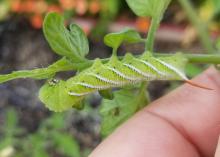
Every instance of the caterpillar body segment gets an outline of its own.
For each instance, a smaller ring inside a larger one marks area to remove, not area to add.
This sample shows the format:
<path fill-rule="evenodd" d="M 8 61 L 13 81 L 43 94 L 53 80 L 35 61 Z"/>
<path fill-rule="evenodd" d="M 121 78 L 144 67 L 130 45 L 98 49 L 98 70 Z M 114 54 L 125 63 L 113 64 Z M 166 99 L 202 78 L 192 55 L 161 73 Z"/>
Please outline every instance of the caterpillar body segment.
<path fill-rule="evenodd" d="M 80 73 L 66 82 L 66 87 L 69 95 L 81 99 L 85 96 L 91 93 L 98 91 L 112 88 L 116 87 L 120 87 L 145 81 L 160 80 L 188 80 L 183 71 L 184 68 L 187 61 L 181 54 L 177 54 L 171 57 L 166 57 L 156 58 L 152 56 L 148 53 L 144 53 L 143 55 L 137 58 L 128 53 L 121 62 L 116 56 L 112 56 L 109 62 L 105 64 L 102 63 L 100 59 L 96 59 L 92 67 L 89 68 Z"/>
<path fill-rule="evenodd" d="M 160 75 L 155 79 L 158 80 L 183 80 L 187 79 L 188 80 L 184 72 L 185 66 L 187 62 L 187 60 L 183 55 L 179 53 L 174 56 L 168 57 L 164 57 L 156 58 L 152 56 L 147 55 L 146 54 L 144 59 L 148 61 L 150 64 L 155 66 L 159 72 L 157 72 L 157 74 L 162 73 L 162 75 Z"/>

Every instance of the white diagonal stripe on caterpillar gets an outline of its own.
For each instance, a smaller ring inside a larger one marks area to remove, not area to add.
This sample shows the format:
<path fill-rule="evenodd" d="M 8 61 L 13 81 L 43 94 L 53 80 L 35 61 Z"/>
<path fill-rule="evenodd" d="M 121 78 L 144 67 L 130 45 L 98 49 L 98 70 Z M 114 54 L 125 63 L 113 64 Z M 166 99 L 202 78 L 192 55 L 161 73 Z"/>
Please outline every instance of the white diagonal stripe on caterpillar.
<path fill-rule="evenodd" d="M 110 88 L 113 86 L 96 86 L 86 83 L 80 82 L 78 82 L 74 84 L 85 86 L 84 87 L 95 89 L 99 89 L 98 90 Z"/>
<path fill-rule="evenodd" d="M 90 92 L 81 93 L 71 92 L 73 91 L 67 93 L 72 96 L 79 96 L 77 97 L 84 96 L 90 94 Z"/>
<path fill-rule="evenodd" d="M 130 77 L 126 75 L 118 70 L 111 67 L 107 67 L 108 69 L 114 72 L 118 75 L 122 77 L 124 79 L 128 80 L 132 82 L 135 82 L 139 80 L 143 80 L 137 77 Z"/>
<path fill-rule="evenodd" d="M 166 74 L 160 71 L 154 66 L 150 63 L 140 59 L 134 59 L 141 62 L 152 69 L 160 75 L 165 76 Z"/>
<path fill-rule="evenodd" d="M 97 74 L 89 73 L 89 75 L 91 75 L 102 81 L 106 83 L 108 83 L 121 86 L 122 85 L 126 84 L 126 82 L 118 81 L 120 82 L 112 80 L 111 80 L 104 77 L 100 76 Z"/>
<path fill-rule="evenodd" d="M 182 79 L 187 80 L 189 79 L 181 72 L 176 68 L 169 64 L 159 59 L 155 58 L 154 59 L 165 66 L 178 74 Z"/>
<path fill-rule="evenodd" d="M 123 65 L 138 73 L 147 78 L 152 78 L 153 76 L 144 72 L 143 72 L 139 69 L 129 64 L 123 63 Z"/>

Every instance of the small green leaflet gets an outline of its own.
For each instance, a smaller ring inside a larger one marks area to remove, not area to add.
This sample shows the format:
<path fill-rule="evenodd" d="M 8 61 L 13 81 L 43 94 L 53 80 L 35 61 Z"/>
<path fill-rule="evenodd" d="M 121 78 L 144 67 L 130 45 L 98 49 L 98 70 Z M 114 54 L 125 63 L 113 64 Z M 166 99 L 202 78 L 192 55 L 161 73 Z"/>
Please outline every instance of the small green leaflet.
<path fill-rule="evenodd" d="M 66 56 L 67 57 L 75 62 L 79 62 L 84 59 L 85 55 L 87 55 L 89 51 L 89 47 L 87 38 L 85 34 L 80 27 L 75 24 L 71 24 L 70 26 L 70 30 L 66 29 L 64 25 L 64 18 L 60 15 L 56 13 L 49 13 L 45 18 L 43 26 L 43 31 L 46 38 L 51 48 L 58 54 L 62 56 Z"/>
<path fill-rule="evenodd" d="M 124 42 L 131 43 L 135 43 L 143 41 L 142 40 L 142 39 L 138 32 L 137 33 L 134 29 L 128 28 L 126 28 L 119 32 L 107 34 L 104 38 L 104 43 L 108 46 L 114 48 L 112 49 L 116 49 Z"/>
<path fill-rule="evenodd" d="M 171 0 L 126 0 L 129 6 L 136 15 L 144 17 L 149 16 L 149 17 L 153 17 L 157 18 L 157 16 L 162 16 L 164 12 L 168 6 Z"/>
<path fill-rule="evenodd" d="M 123 90 L 116 91 L 114 94 L 114 98 L 113 100 L 103 99 L 101 106 L 100 113 L 103 118 L 102 121 L 101 128 L 101 132 L 103 136 L 107 136 L 108 135 L 113 131 L 122 123 L 132 116 L 135 113 L 147 104 L 146 92 L 141 93 L 134 93 L 132 90 L 128 89 L 121 89 Z"/>
<path fill-rule="evenodd" d="M 39 97 L 42 102 L 46 105 L 46 107 L 53 111 L 58 112 L 59 112 L 70 109 L 73 107 L 76 108 L 82 108 L 82 106 L 80 102 L 78 103 L 74 102 L 75 97 L 69 95 L 67 89 L 66 91 L 66 86 L 65 81 L 60 80 L 59 82 L 54 85 L 49 84 L 51 83 L 46 83 L 45 85 L 41 87 L 39 94 Z"/>
<path fill-rule="evenodd" d="M 79 26 L 75 24 L 71 24 L 70 27 L 70 32 L 69 32 L 71 36 L 70 39 L 72 46 L 72 48 L 73 52 L 78 54 L 82 57 L 85 57 L 89 52 L 89 45 L 88 40 L 84 32 Z"/>

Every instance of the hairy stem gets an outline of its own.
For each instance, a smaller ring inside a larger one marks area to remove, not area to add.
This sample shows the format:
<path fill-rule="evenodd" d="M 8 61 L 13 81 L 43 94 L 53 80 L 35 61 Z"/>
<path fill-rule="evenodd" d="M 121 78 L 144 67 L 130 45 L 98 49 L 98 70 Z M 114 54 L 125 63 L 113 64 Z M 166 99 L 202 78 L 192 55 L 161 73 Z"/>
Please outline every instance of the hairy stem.
<path fill-rule="evenodd" d="M 0 75 L 0 83 L 3 83 L 14 79 L 23 78 L 41 79 L 47 79 L 52 77 L 58 72 L 75 70 L 80 69 L 84 69 L 84 67 L 87 67 L 91 65 L 93 63 L 89 61 L 82 63 L 74 64 L 70 61 L 64 57 L 51 65 L 45 68 L 39 68 L 31 70 L 27 70 L 15 71 L 9 74 L 4 74 Z"/>
<path fill-rule="evenodd" d="M 153 52 L 154 44 L 154 43 L 156 32 L 160 24 L 160 17 L 153 17 L 151 21 L 150 29 L 149 29 L 146 41 L 145 47 L 145 51 Z"/>
<path fill-rule="evenodd" d="M 208 64 L 220 64 L 220 55 L 216 54 L 184 54 L 184 56 L 188 59 L 189 63 L 193 63 Z M 66 66 L 70 68 L 72 69 L 70 70 L 82 70 L 87 68 L 91 66 L 94 62 L 94 60 L 88 60 L 87 62 L 79 63 L 73 63 L 71 64 L 67 62 L 68 60 L 66 61 Z M 161 53 L 154 53 L 154 56 L 159 57 L 166 57 L 173 56 L 173 54 Z M 102 59 L 100 60 L 104 63 L 106 63 L 111 59 L 109 58 L 104 58 L 106 59 Z M 125 57 L 123 56 L 122 56 L 117 57 L 121 60 Z M 52 66 L 57 64 L 57 62 L 55 62 L 55 63 L 50 66 Z M 63 71 L 60 69 L 56 70 L 59 71 Z M 139 55 L 136 55 L 136 57 L 139 57 Z M 64 60 L 65 58 L 61 59 Z"/>
<path fill-rule="evenodd" d="M 195 8 L 194 8 L 189 0 L 179 0 L 180 3 L 186 12 L 188 16 L 189 19 L 194 26 L 198 32 L 199 35 L 202 43 L 208 52 L 211 53 L 215 52 L 215 50 L 213 46 L 212 41 L 209 35 L 209 33 L 206 26 L 200 19 L 195 11 Z"/>
<path fill-rule="evenodd" d="M 220 64 L 220 55 L 216 54 L 184 54 L 184 56 L 188 59 L 189 63 L 194 63 L 209 64 Z M 172 56 L 172 54 L 167 54 L 155 53 L 155 56 Z"/>
<path fill-rule="evenodd" d="M 220 55 L 216 54 L 184 54 L 184 56 L 188 59 L 189 63 L 194 63 L 209 64 L 220 64 Z M 154 53 L 154 56 L 159 57 L 173 56 L 173 54 L 159 53 Z M 103 64 L 104 63 L 108 62 L 110 58 L 104 58 L 106 59 L 102 59 Z M 124 58 L 124 56 L 120 56 L 117 58 L 122 59 Z M 141 55 L 136 55 L 136 57 L 138 57 Z"/>

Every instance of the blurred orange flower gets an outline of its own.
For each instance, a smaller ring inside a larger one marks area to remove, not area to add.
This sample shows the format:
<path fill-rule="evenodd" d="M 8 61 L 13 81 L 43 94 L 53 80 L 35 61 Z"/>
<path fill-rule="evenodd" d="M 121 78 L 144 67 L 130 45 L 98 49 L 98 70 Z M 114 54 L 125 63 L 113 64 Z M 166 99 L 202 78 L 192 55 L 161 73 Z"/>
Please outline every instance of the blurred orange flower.
<path fill-rule="evenodd" d="M 76 12 L 80 15 L 84 15 L 86 13 L 88 5 L 86 0 L 77 0 L 76 3 L 77 8 L 76 6 Z"/>
<path fill-rule="evenodd" d="M 23 1 L 22 4 L 22 11 L 28 13 L 29 13 L 33 12 L 35 4 L 35 1 L 27 0 L 25 1 Z"/>
<path fill-rule="evenodd" d="M 15 0 L 13 1 L 11 0 L 11 10 L 15 12 L 21 12 L 21 4 L 20 0 Z"/>
<path fill-rule="evenodd" d="M 76 1 L 74 0 L 59 0 L 60 3 L 62 8 L 65 10 L 69 10 L 74 9 L 76 5 Z"/>
<path fill-rule="evenodd" d="M 63 9 L 56 5 L 50 5 L 49 7 L 48 5 L 47 11 L 50 12 L 55 12 L 62 13 L 63 10 L 61 10 Z"/>
<path fill-rule="evenodd" d="M 48 3 L 47 5 L 46 1 L 42 0 L 37 0 L 39 1 L 35 1 L 35 3 L 34 7 L 33 12 L 38 14 L 42 14 L 46 12 L 48 8 Z"/>
<path fill-rule="evenodd" d="M 43 19 L 42 15 L 38 14 L 35 14 L 35 15 L 31 17 L 31 23 L 34 28 L 39 29 L 42 27 Z"/>
<path fill-rule="evenodd" d="M 97 14 L 100 10 L 101 9 L 100 2 L 98 0 L 94 0 L 90 2 L 89 7 L 89 11 L 93 14 Z"/>
<path fill-rule="evenodd" d="M 136 22 L 136 26 L 138 30 L 138 31 L 143 32 L 145 32 L 149 29 L 150 25 L 150 19 L 148 18 L 138 17 L 140 18 L 137 18 Z"/>

